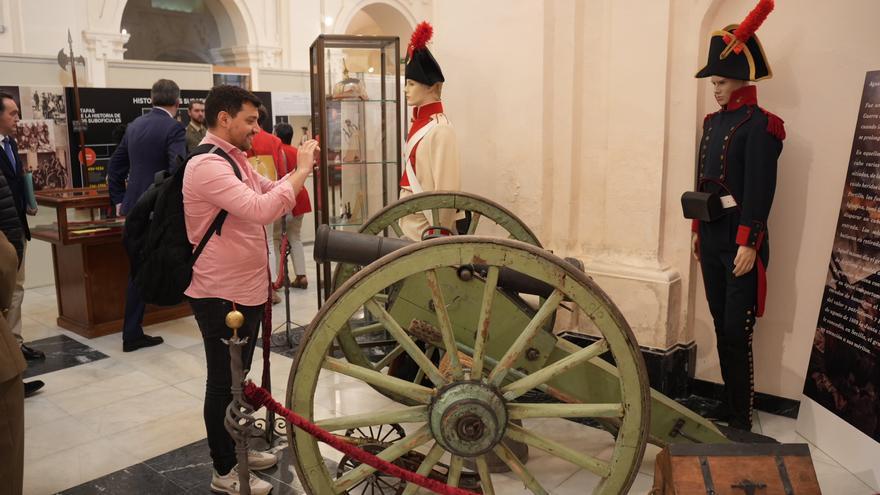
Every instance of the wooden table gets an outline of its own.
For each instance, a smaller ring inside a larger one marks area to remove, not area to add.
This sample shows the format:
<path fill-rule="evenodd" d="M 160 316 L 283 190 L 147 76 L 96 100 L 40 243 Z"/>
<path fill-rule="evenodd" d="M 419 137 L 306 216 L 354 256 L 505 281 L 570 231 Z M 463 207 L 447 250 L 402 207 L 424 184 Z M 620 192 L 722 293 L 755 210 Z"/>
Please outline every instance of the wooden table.
<path fill-rule="evenodd" d="M 57 213 L 55 222 L 50 225 L 39 225 L 31 228 L 32 237 L 51 243 L 58 311 L 57 325 L 88 338 L 92 338 L 122 331 L 129 269 L 128 257 L 122 244 L 122 220 L 111 217 L 109 196 L 106 189 L 81 188 L 38 191 L 35 195 L 38 205 L 54 209 Z M 188 303 L 170 307 L 147 306 L 143 324 L 148 325 L 179 318 L 191 314 Z"/>

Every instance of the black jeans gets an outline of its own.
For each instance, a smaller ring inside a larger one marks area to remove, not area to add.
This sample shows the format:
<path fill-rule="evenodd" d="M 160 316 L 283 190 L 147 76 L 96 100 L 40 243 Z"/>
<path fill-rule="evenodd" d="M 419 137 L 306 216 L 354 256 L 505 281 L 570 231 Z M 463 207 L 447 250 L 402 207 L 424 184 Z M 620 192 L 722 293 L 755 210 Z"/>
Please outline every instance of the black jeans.
<path fill-rule="evenodd" d="M 237 463 L 234 450 L 235 444 L 225 427 L 224 422 L 227 407 L 232 401 L 231 388 L 231 375 L 229 347 L 220 339 L 230 339 L 232 332 L 225 322 L 226 314 L 232 310 L 232 302 L 217 298 L 205 298 L 203 299 L 190 299 L 190 305 L 203 337 L 207 364 L 207 378 L 203 413 L 211 456 L 215 470 L 222 475 L 228 473 Z M 248 337 L 247 344 L 244 348 L 243 362 L 245 370 L 249 369 L 252 359 L 257 335 L 263 315 L 263 306 L 251 306 L 235 305 L 244 316 L 246 321 L 238 333 L 240 338 Z"/>

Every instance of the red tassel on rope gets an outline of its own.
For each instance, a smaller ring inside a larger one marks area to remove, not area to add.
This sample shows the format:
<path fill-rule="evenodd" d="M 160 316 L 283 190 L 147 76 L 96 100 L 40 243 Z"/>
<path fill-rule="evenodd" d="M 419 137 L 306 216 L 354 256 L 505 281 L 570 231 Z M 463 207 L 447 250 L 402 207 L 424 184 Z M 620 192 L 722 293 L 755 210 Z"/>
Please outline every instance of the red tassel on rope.
<path fill-rule="evenodd" d="M 748 41 L 765 20 L 769 14 L 775 8 L 774 0 L 760 0 L 758 4 L 746 17 L 743 21 L 736 29 L 734 34 L 739 41 L 744 44 Z"/>
<path fill-rule="evenodd" d="M 443 483 L 404 469 L 390 462 L 381 459 L 337 437 L 304 418 L 284 407 L 273 399 L 267 390 L 256 385 L 249 381 L 244 387 L 244 395 L 255 409 L 264 406 L 278 415 L 284 417 L 293 425 L 301 429 L 310 435 L 360 462 L 368 465 L 384 473 L 417 485 L 442 495 L 478 495 L 474 492 L 447 485 Z"/>
<path fill-rule="evenodd" d="M 412 35 L 407 51 L 409 57 L 412 57 L 412 55 L 415 50 L 419 50 L 425 48 L 427 44 L 431 39 L 433 35 L 433 27 L 426 20 L 417 25 Z"/>

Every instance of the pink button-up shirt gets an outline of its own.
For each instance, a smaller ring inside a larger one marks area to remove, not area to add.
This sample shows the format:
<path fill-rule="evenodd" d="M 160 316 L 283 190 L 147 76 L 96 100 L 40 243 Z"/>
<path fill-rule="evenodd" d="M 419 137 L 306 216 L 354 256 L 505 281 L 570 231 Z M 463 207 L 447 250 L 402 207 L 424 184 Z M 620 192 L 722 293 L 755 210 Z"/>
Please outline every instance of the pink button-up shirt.
<path fill-rule="evenodd" d="M 186 166 L 183 183 L 185 221 L 189 240 L 194 246 L 198 244 L 221 209 L 230 212 L 221 228 L 221 235 L 213 234 L 193 268 L 192 282 L 184 293 L 191 298 L 223 298 L 243 305 L 254 306 L 264 304 L 268 298 L 268 253 L 264 225 L 271 223 L 296 204 L 292 185 L 284 178 L 274 182 L 260 176 L 249 163 L 244 152 L 208 131 L 202 142 L 216 145 L 224 151 L 237 163 L 242 176 L 241 181 L 236 177 L 229 163 L 223 158 L 213 153 L 196 156 Z"/>

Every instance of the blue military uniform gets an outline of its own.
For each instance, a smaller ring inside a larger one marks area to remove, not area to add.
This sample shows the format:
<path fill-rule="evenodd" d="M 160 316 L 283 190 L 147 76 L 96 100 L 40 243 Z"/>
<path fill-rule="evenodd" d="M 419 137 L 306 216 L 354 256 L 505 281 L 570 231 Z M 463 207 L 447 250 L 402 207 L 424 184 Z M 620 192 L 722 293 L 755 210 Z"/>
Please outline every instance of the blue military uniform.
<path fill-rule="evenodd" d="M 751 428 L 754 391 L 753 379 L 752 338 L 756 318 L 763 314 L 766 285 L 765 269 L 769 261 L 769 247 L 767 222 L 776 188 L 777 160 L 782 150 L 785 132 L 782 120 L 758 106 L 756 87 L 748 85 L 734 91 L 727 104 L 719 111 L 705 116 L 698 158 L 698 191 L 720 195 L 725 207 L 721 216 L 711 221 L 693 221 L 693 229 L 699 236 L 698 250 L 706 295 L 713 321 L 731 426 L 747 430 Z M 709 61 L 696 77 L 720 76 L 731 79 L 755 81 L 772 76 L 753 26 L 746 40 L 737 38 L 738 25 L 732 25 L 713 33 L 710 45 Z M 734 276 L 734 261 L 741 245 L 758 250 L 754 269 L 741 276 Z"/>

